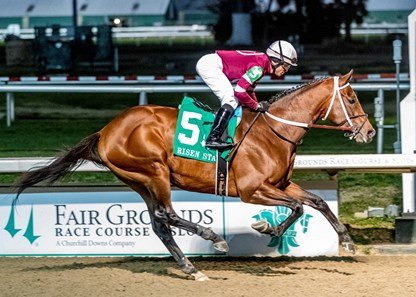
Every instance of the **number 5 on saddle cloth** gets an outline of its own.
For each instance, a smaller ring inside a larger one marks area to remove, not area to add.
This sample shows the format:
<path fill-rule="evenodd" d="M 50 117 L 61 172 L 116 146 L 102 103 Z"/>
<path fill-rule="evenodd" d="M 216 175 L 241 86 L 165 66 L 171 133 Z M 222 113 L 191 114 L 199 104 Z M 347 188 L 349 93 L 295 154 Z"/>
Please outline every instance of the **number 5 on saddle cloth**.
<path fill-rule="evenodd" d="M 179 107 L 179 111 L 174 140 L 174 144 L 173 149 L 174 155 L 209 163 L 217 163 L 217 181 L 216 194 L 224 195 L 224 191 L 226 192 L 228 187 L 226 186 L 228 174 L 228 159 L 230 150 L 223 151 L 219 157 L 217 150 L 209 149 L 205 147 L 205 142 L 211 129 L 215 116 L 212 110 L 207 106 L 192 98 L 185 97 Z M 242 110 L 239 105 L 228 125 L 228 130 L 223 136 L 223 140 L 232 143 L 236 128 L 241 120 Z M 222 166 L 226 171 L 222 170 Z M 224 185 L 219 186 L 220 183 Z M 219 181 L 220 178 L 223 182 Z"/>

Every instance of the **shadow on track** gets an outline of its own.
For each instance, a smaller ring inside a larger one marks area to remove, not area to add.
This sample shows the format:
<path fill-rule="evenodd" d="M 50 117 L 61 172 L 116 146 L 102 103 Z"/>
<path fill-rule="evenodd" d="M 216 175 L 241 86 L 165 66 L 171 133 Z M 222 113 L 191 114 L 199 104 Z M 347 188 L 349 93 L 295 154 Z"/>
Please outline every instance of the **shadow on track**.
<path fill-rule="evenodd" d="M 260 258 L 252 257 L 229 257 L 225 258 L 217 257 L 194 257 L 193 260 L 203 271 L 231 271 L 248 274 L 256 276 L 268 276 L 293 275 L 304 270 L 318 270 L 324 272 L 345 275 L 352 275 L 351 273 L 342 271 L 334 267 L 334 263 L 338 262 L 359 263 L 360 261 L 352 257 L 325 257 L 305 257 L 299 258 L 281 257 L 277 258 L 265 257 Z M 25 269 L 22 271 L 55 271 L 60 272 L 64 271 L 94 268 L 101 268 L 120 269 L 127 270 L 133 273 L 148 273 L 159 276 L 166 276 L 174 278 L 189 279 L 190 277 L 175 267 L 175 262 L 172 257 L 160 258 L 154 258 L 150 257 L 142 258 L 129 257 L 125 258 L 116 258 L 112 261 L 107 258 L 86 258 L 84 259 L 76 258 L 72 264 L 45 266 Z M 309 266 L 308 262 L 319 262 L 328 263 L 327 268 L 317 268 Z M 226 279 L 217 277 L 210 272 L 210 279 Z M 292 266 L 297 263 L 297 266 Z"/>

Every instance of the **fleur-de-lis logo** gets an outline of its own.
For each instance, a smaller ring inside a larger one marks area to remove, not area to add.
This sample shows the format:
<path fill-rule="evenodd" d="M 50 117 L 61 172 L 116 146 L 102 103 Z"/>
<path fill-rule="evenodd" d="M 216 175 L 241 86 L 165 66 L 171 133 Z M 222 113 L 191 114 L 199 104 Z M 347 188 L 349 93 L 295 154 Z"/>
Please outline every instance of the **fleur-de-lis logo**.
<path fill-rule="evenodd" d="M 31 243 L 29 244 L 33 244 L 40 236 L 34 234 L 34 214 L 33 205 L 32 205 L 28 222 L 25 233 L 22 235 Z M 4 229 L 6 231 L 10 234 L 11 237 L 14 237 L 21 229 L 16 228 L 15 208 L 15 204 L 12 204 L 10 213 L 8 221 Z"/>
<path fill-rule="evenodd" d="M 294 248 L 300 246 L 296 241 L 297 230 L 295 232 L 295 224 L 300 223 L 302 227 L 302 232 L 305 233 L 308 231 L 308 227 L 309 221 L 313 216 L 308 214 L 304 214 L 291 225 L 284 234 L 280 237 L 273 236 L 268 246 L 271 247 L 276 247 L 279 253 L 285 255 L 290 252 L 290 248 Z M 252 217 L 258 221 L 261 220 L 266 220 L 272 227 L 279 226 L 290 215 L 291 211 L 289 208 L 281 206 L 277 206 L 276 211 L 268 210 L 264 210 Z"/>

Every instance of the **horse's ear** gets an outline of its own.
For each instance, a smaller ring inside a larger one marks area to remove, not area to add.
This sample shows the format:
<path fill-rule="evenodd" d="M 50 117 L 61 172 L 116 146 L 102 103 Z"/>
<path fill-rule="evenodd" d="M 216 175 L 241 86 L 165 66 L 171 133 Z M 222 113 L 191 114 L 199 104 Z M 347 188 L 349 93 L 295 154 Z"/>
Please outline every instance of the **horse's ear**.
<path fill-rule="evenodd" d="M 352 77 L 353 73 L 353 69 L 351 69 L 350 72 L 344 75 L 340 78 L 340 86 L 342 86 L 349 82 Z"/>

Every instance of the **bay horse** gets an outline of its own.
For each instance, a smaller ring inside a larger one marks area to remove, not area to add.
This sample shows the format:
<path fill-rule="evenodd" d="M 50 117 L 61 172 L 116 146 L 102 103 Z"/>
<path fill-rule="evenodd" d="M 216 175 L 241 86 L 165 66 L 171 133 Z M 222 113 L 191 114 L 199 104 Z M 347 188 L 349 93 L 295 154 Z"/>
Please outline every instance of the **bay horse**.
<path fill-rule="evenodd" d="M 303 214 L 303 205 L 307 205 L 320 211 L 337 232 L 342 247 L 349 252 L 354 252 L 354 244 L 345 227 L 330 210 L 325 201 L 319 197 L 303 189 L 291 180 L 297 146 L 310 128 L 324 126 L 315 124 L 320 118 L 327 119 L 335 125 L 335 129 L 346 131 L 349 136 L 358 143 L 366 143 L 371 141 L 375 134 L 374 130 L 362 108 L 349 82 L 352 75 L 352 70 L 347 75 L 323 78 L 291 89 L 269 100 L 270 106 L 268 113 L 262 114 L 243 108 L 243 118 L 237 129 L 235 139 L 240 141 L 235 149 L 229 171 L 228 196 L 239 197 L 243 202 L 271 206 L 285 206 L 293 211 L 280 226 L 272 227 L 265 221 L 254 222 L 252 227 L 259 232 L 273 236 L 281 236 L 291 224 Z M 141 195 L 147 205 L 155 234 L 159 237 L 182 270 L 196 280 L 205 280 L 209 278 L 196 269 L 183 253 L 176 243 L 171 232 L 171 226 L 187 230 L 213 242 L 215 248 L 223 252 L 229 251 L 227 242 L 212 230 L 179 217 L 174 211 L 171 200 L 171 187 L 175 186 L 184 190 L 205 193 L 215 193 L 215 164 L 188 159 L 173 155 L 173 143 L 178 113 L 178 108 L 147 105 L 133 107 L 119 115 L 101 130 L 87 137 L 74 147 L 65 152 L 52 161 L 49 165 L 25 172 L 17 184 L 17 195 L 14 202 L 25 189 L 46 179 L 51 184 L 87 160 L 108 168 L 122 181 L 135 191 Z"/>

